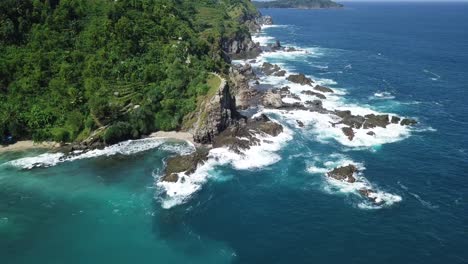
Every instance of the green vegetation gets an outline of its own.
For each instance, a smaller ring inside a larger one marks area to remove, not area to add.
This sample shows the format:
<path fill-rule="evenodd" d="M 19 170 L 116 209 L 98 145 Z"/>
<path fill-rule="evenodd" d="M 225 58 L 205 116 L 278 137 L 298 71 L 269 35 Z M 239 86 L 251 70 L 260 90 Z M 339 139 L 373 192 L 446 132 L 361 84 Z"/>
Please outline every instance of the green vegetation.
<path fill-rule="evenodd" d="M 256 8 L 247 0 L 76 0 L 1 0 L 0 8 L 0 138 L 11 135 L 17 139 L 30 138 L 37 140 L 76 141 L 86 139 L 95 129 L 105 129 L 101 136 L 108 144 L 129 138 L 135 138 L 156 130 L 172 130 L 180 128 L 183 118 L 197 108 L 197 98 L 205 95 L 217 81 L 209 72 L 226 72 L 228 65 L 221 49 L 223 40 L 238 34 L 249 34 L 242 19 L 257 14 Z"/>
<path fill-rule="evenodd" d="M 274 1 L 263 2 L 255 1 L 254 4 L 259 8 L 297 8 L 303 9 L 326 8 L 333 8 L 342 7 L 343 5 L 337 3 L 330 0 L 278 0 Z"/>

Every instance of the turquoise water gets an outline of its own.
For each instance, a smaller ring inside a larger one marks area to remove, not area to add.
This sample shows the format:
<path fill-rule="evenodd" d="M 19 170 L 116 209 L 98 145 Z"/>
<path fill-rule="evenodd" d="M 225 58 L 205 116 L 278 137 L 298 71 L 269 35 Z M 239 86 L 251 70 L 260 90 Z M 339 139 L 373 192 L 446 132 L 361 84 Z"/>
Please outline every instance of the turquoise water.
<path fill-rule="evenodd" d="M 259 36 L 268 41 L 281 40 L 284 45 L 293 45 L 309 52 L 290 55 L 269 54 L 262 59 L 280 64 L 291 72 L 303 72 L 346 94 L 337 102 L 357 110 L 362 108 L 416 118 L 420 123 L 416 128 L 371 144 L 364 140 L 360 146 L 349 146 L 330 131 L 323 131 L 312 122 L 303 129 L 296 127 L 294 120 L 277 113 L 268 114 L 284 125 L 292 138 L 281 144 L 281 149 L 250 156 L 248 162 L 235 160 L 210 169 L 201 189 L 168 210 L 162 207 L 167 198 L 155 182 L 166 157 L 190 148 L 187 144 L 170 142 L 142 151 L 63 162 L 50 167 L 23 169 L 4 163 L 25 156 L 37 157 L 41 152 L 0 154 L 0 227 L 0 255 L 3 263 L 326 263 L 467 263 L 468 227 L 467 182 L 468 162 L 467 109 L 468 57 L 468 4 L 383 4 L 355 3 L 342 10 L 262 10 L 264 14 L 272 15 L 277 26 L 268 28 Z M 402 199 L 374 209 L 353 191 L 327 181 L 323 173 L 328 164 L 337 164 L 348 160 L 362 165 L 365 169 L 362 176 L 376 190 Z M 261 162 L 269 164 L 258 168 L 246 166 Z"/>

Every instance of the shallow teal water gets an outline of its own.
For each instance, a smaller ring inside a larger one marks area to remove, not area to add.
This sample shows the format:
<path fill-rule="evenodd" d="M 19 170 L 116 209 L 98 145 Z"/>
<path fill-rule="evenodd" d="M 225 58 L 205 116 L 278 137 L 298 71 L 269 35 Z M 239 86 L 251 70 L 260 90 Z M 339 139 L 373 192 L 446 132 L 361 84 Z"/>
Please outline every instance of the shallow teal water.
<path fill-rule="evenodd" d="M 421 122 L 407 137 L 392 143 L 360 148 L 345 146 L 333 137 L 323 137 L 312 125 L 300 130 L 291 120 L 270 113 L 292 132 L 292 138 L 276 153 L 282 159 L 268 166 L 246 170 L 233 169 L 229 164 L 216 167 L 203 187 L 181 205 L 168 209 L 161 208 L 162 191 L 155 187 L 155 177 L 163 167 L 164 159 L 187 146 L 175 143 L 164 144 L 154 149 L 130 155 L 104 156 L 61 163 L 54 167 L 24 170 L 4 165 L 0 165 L 0 255 L 3 263 L 237 263 L 467 263 L 468 228 L 467 181 L 468 164 L 467 105 L 468 34 L 464 22 L 468 21 L 468 4 L 364 4 L 348 4 L 344 10 L 262 10 L 272 16 L 279 27 L 267 28 L 264 35 L 278 39 L 287 44 L 310 50 L 313 54 L 297 56 L 272 56 L 267 59 L 291 70 L 303 72 L 346 92 L 346 103 L 416 118 Z M 362 207 L 363 199 L 353 192 L 345 191 L 328 183 L 323 173 L 310 172 L 311 168 L 323 168 L 326 163 L 346 159 L 361 163 L 366 168 L 362 175 L 378 190 L 401 197 L 402 201 L 377 209 Z M 25 156 L 35 156 L 41 152 L 0 154 L 0 164 Z M 388 98 L 375 97 L 375 93 L 389 92 Z M 264 157 L 253 157 L 253 163 Z"/>

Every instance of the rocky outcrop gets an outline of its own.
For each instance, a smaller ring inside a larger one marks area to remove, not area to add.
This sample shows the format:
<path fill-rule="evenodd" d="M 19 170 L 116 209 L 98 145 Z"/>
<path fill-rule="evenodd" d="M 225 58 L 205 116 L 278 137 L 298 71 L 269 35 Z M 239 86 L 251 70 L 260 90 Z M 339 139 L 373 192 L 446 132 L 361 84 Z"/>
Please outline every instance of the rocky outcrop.
<path fill-rule="evenodd" d="M 277 93 L 274 93 L 270 91 L 266 93 L 265 93 L 262 99 L 262 102 L 263 106 L 271 108 L 281 108 L 283 104 L 281 95 Z"/>
<path fill-rule="evenodd" d="M 413 119 L 410 119 L 407 118 L 403 119 L 400 123 L 400 125 L 405 126 L 411 126 L 417 124 L 417 121 Z"/>
<path fill-rule="evenodd" d="M 253 119 L 239 121 L 225 130 L 216 137 L 213 142 L 213 148 L 225 147 L 235 152 L 240 153 L 254 145 L 259 145 L 262 141 L 256 136 L 264 134 L 275 137 L 279 135 L 283 131 L 283 127 L 280 124 L 270 120 L 266 115 L 262 114 L 260 116 Z"/>
<path fill-rule="evenodd" d="M 231 93 L 235 97 L 236 107 L 238 109 L 245 109 L 249 107 L 252 99 L 253 98 L 258 95 L 258 92 L 250 87 L 249 83 L 252 81 L 258 79 L 252 68 L 250 64 L 246 64 L 244 65 L 232 65 L 229 72 L 229 81 L 231 89 Z"/>
<path fill-rule="evenodd" d="M 337 180 L 344 181 L 349 183 L 353 183 L 357 180 L 355 179 L 354 174 L 359 171 L 358 170 L 354 165 L 350 164 L 345 166 L 336 168 L 331 171 L 327 172 L 327 176 L 333 178 Z"/>
<path fill-rule="evenodd" d="M 197 110 L 192 115 L 187 117 L 189 125 L 193 124 L 193 127 L 188 129 L 193 131 L 194 137 L 194 141 L 199 143 L 206 144 L 211 143 L 214 137 L 241 118 L 241 115 L 236 111 L 235 98 L 231 95 L 229 87 L 223 78 L 223 80 L 217 92 L 213 96 L 205 98 L 200 104 Z"/>
<path fill-rule="evenodd" d="M 193 173 L 196 169 L 198 165 L 204 163 L 208 158 L 208 149 L 204 148 L 198 148 L 194 153 L 187 155 L 183 155 L 171 157 L 167 160 L 165 169 L 164 174 L 161 179 L 162 181 L 171 182 L 177 182 L 179 179 L 179 177 L 187 176 Z M 181 175 L 182 171 L 184 173 Z"/>
<path fill-rule="evenodd" d="M 355 134 L 352 128 L 348 127 L 343 127 L 342 129 L 342 133 L 343 132 L 345 136 L 347 136 L 350 141 L 352 141 L 355 135 Z"/>
<path fill-rule="evenodd" d="M 275 73 L 276 72 L 280 71 L 281 69 L 278 65 L 269 63 L 268 62 L 264 62 L 261 67 L 261 69 L 265 75 L 271 75 Z"/>
<path fill-rule="evenodd" d="M 309 90 L 305 90 L 301 92 L 302 94 L 318 97 L 320 99 L 326 99 L 326 96 L 320 93 L 314 92 Z"/>
<path fill-rule="evenodd" d="M 288 76 L 287 79 L 289 81 L 303 85 L 308 85 L 312 86 L 313 81 L 309 78 L 304 75 L 305 74 L 299 73 L 301 74 L 293 74 Z"/>
<path fill-rule="evenodd" d="M 257 23 L 261 25 L 273 25 L 273 20 L 271 16 L 262 16 L 257 19 Z"/>
<path fill-rule="evenodd" d="M 335 92 L 331 89 L 327 87 L 319 85 L 316 85 L 314 88 L 314 89 L 323 93 L 332 93 Z"/>
<path fill-rule="evenodd" d="M 223 51 L 227 53 L 232 59 L 247 59 L 254 58 L 261 53 L 261 48 L 257 44 L 252 41 L 250 34 L 244 33 L 239 33 L 231 38 L 227 38 L 222 40 L 222 47 Z"/>

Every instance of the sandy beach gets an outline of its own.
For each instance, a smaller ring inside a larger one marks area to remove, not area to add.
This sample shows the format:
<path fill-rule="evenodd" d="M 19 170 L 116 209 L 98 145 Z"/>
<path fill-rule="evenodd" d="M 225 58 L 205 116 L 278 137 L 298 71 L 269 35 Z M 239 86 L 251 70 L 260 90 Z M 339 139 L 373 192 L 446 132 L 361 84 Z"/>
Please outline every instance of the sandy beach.
<path fill-rule="evenodd" d="M 158 131 L 158 132 L 151 133 L 149 137 L 158 138 L 163 138 L 181 140 L 188 141 L 193 144 L 195 144 L 194 139 L 193 141 L 193 136 L 191 133 L 187 132 L 167 131 Z"/>
<path fill-rule="evenodd" d="M 45 148 L 49 149 L 56 148 L 60 146 L 60 144 L 55 142 L 36 142 L 29 140 L 25 140 L 27 141 L 19 141 L 13 144 L 5 146 L 0 146 L 0 153 L 11 151 L 20 151 L 37 148 Z"/>

